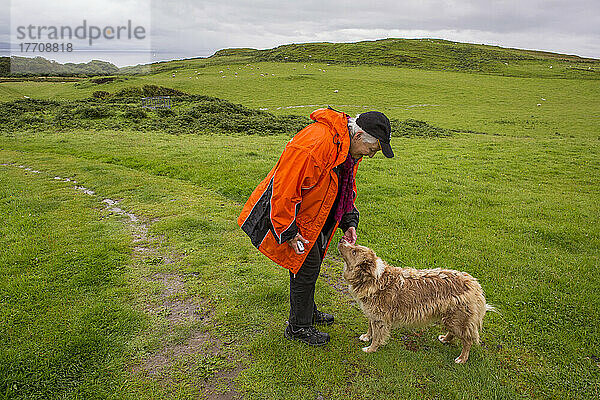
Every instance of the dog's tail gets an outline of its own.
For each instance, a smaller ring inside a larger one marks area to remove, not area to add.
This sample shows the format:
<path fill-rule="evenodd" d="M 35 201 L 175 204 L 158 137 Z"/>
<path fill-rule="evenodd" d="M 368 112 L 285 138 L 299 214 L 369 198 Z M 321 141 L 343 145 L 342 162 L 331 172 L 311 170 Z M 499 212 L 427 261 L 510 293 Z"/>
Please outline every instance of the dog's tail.
<path fill-rule="evenodd" d="M 485 306 L 485 311 L 488 312 L 488 311 L 501 314 L 499 310 L 497 308 L 490 304 L 486 303 Z"/>
<path fill-rule="evenodd" d="M 498 309 L 490 304 L 486 303 L 485 303 L 482 311 L 480 311 L 479 318 L 479 330 L 481 330 L 483 326 L 483 320 L 485 316 L 485 315 L 488 311 L 496 313 L 501 314 Z"/>

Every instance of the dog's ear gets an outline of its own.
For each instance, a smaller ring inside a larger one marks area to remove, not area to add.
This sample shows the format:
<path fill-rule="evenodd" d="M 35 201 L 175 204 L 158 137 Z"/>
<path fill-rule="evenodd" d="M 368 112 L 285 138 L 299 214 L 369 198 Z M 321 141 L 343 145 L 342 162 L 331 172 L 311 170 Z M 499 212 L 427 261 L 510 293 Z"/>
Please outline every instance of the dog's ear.
<path fill-rule="evenodd" d="M 362 248 L 360 254 L 361 262 L 360 266 L 362 270 L 363 270 L 365 274 L 369 274 L 374 276 L 376 265 L 377 258 L 374 251 L 368 248 Z"/>
<path fill-rule="evenodd" d="M 366 256 L 368 257 L 364 257 L 359 267 L 362 273 L 365 275 L 374 276 L 375 261 L 370 257 Z"/>
<path fill-rule="evenodd" d="M 371 296 L 376 293 L 378 289 L 375 283 L 375 280 L 373 272 L 376 264 L 368 257 L 354 268 L 351 278 L 351 282 L 356 293 L 361 298 Z"/>

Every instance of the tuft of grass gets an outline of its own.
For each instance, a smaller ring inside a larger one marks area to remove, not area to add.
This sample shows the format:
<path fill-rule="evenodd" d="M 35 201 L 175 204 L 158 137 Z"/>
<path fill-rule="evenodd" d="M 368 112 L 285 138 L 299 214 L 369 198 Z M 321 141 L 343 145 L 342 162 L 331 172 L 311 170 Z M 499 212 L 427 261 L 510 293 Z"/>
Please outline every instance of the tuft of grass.
<path fill-rule="evenodd" d="M 120 92 L 115 93 L 115 97 L 143 97 L 166 96 L 184 96 L 188 94 L 178 90 L 161 86 L 155 85 L 145 84 L 141 88 L 132 86 L 126 88 L 119 91 Z"/>
<path fill-rule="evenodd" d="M 409 119 L 402 121 L 395 119 L 390 120 L 392 129 L 392 136 L 397 137 L 447 137 L 452 135 L 452 132 L 448 129 L 433 126 L 427 122 Z"/>
<path fill-rule="evenodd" d="M 73 116 L 78 117 L 82 119 L 99 119 L 108 117 L 112 114 L 109 108 L 102 105 L 97 106 L 87 105 L 77 106 L 73 111 Z M 61 119 L 65 117 L 61 115 Z"/>

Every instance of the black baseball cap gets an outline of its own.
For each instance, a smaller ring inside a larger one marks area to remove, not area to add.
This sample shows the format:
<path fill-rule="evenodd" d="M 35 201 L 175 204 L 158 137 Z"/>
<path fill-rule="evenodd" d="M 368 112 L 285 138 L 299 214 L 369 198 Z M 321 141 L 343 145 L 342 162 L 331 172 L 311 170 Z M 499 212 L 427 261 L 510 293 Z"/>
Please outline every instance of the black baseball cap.
<path fill-rule="evenodd" d="M 388 158 L 393 158 L 394 154 L 390 145 L 391 135 L 391 125 L 389 120 L 383 113 L 376 111 L 368 111 L 359 115 L 356 120 L 356 124 L 363 130 L 370 135 L 378 139 L 383 153 Z"/>

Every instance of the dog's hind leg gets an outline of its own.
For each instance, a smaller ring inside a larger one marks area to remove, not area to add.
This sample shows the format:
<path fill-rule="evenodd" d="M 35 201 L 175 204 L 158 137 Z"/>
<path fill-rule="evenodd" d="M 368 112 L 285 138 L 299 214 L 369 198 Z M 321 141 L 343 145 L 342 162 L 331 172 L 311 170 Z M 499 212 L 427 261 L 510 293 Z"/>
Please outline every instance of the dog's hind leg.
<path fill-rule="evenodd" d="M 472 345 L 472 342 L 468 340 L 464 339 L 462 339 L 462 343 L 463 345 L 461 353 L 455 360 L 455 363 L 461 364 L 466 363 L 467 360 L 469 356 L 469 352 Z"/>
<path fill-rule="evenodd" d="M 454 335 L 449 331 L 445 334 L 447 335 L 439 335 L 438 338 L 442 343 L 449 343 L 454 337 Z"/>
<path fill-rule="evenodd" d="M 367 353 L 375 352 L 378 348 L 386 343 L 390 335 L 391 326 L 387 324 L 383 321 L 371 321 L 372 341 L 370 346 L 361 349 Z"/>
<path fill-rule="evenodd" d="M 371 320 L 369 320 L 368 325 L 368 329 L 367 333 L 363 334 L 359 337 L 359 340 L 366 342 L 370 341 L 372 337 L 372 324 Z"/>

